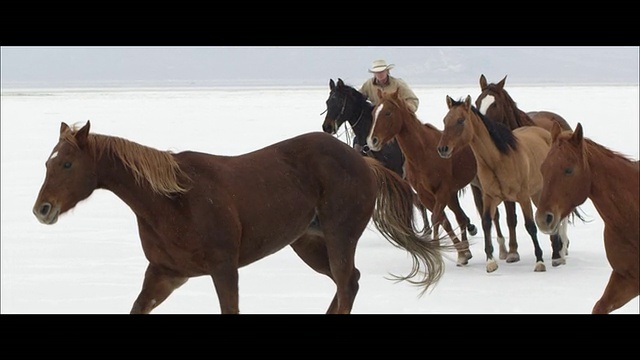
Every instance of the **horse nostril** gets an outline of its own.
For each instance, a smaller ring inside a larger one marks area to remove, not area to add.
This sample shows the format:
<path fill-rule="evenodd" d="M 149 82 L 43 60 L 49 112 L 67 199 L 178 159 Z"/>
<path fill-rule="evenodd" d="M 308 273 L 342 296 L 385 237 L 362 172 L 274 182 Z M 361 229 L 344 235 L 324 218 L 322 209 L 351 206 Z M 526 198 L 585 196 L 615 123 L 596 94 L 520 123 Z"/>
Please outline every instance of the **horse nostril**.
<path fill-rule="evenodd" d="M 546 224 L 550 224 L 552 223 L 554 218 L 553 214 L 549 213 L 547 213 L 545 218 Z"/>
<path fill-rule="evenodd" d="M 362 152 L 365 153 L 371 152 L 370 151 L 370 150 L 369 146 L 365 144 L 362 148 Z"/>
<path fill-rule="evenodd" d="M 51 211 L 51 204 L 47 203 L 45 203 L 41 205 L 39 209 L 39 214 L 45 216 Z"/>

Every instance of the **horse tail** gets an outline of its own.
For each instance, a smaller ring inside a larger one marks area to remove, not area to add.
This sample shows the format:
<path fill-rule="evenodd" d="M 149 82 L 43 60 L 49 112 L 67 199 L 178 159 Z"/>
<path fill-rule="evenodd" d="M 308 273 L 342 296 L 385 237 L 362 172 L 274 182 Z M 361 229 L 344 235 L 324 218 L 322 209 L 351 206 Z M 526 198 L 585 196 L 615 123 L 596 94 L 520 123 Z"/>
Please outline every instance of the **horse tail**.
<path fill-rule="evenodd" d="M 422 224 L 421 228 L 414 226 L 415 231 L 420 234 L 421 237 L 426 237 L 431 235 L 432 231 L 430 224 L 429 214 L 428 210 L 420 200 L 416 192 L 414 190 L 413 201 L 414 205 L 417 209 L 417 211 L 421 214 Z"/>
<path fill-rule="evenodd" d="M 372 158 L 364 157 L 371 169 L 376 181 L 378 190 L 374 212 L 372 216 L 372 221 L 381 234 L 394 246 L 405 250 L 411 255 L 413 264 L 411 272 L 405 276 L 391 275 L 398 281 L 404 280 L 423 288 L 420 295 L 424 294 L 430 286 L 438 282 L 444 273 L 444 263 L 442 255 L 443 250 L 456 250 L 451 246 L 447 246 L 440 244 L 439 240 L 426 239 L 415 232 L 415 228 L 411 225 L 415 223 L 414 200 L 415 194 L 409 183 L 404 180 L 396 173 L 386 168 L 378 161 Z M 413 280 L 417 275 L 421 275 L 421 279 Z M 421 271 L 424 267 L 425 271 Z"/>

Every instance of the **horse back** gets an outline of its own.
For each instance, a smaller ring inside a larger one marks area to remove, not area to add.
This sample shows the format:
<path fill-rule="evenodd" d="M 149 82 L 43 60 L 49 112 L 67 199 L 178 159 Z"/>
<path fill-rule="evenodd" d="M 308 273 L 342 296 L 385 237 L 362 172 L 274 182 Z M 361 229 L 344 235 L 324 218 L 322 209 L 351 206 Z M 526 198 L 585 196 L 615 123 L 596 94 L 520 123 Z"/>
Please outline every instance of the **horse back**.
<path fill-rule="evenodd" d="M 327 214 L 326 220 L 339 222 L 338 216 L 351 216 L 339 207 L 357 206 L 366 214 L 359 217 L 370 217 L 375 201 L 376 187 L 371 171 L 361 155 L 339 140 L 327 133 L 315 132 L 297 136 L 249 153 L 237 156 L 219 156 L 194 152 L 185 152 L 176 155 L 181 165 L 193 180 L 193 187 L 185 196 L 184 202 L 191 204 L 187 216 L 191 218 L 190 226 L 202 233 L 217 234 L 216 238 L 204 239 L 218 246 L 240 246 L 240 264 L 247 264 L 272 253 L 291 243 L 307 232 L 316 214 Z"/>
<path fill-rule="evenodd" d="M 569 124 L 564 118 L 557 114 L 552 112 L 546 111 L 532 111 L 526 113 L 536 125 L 550 131 L 554 123 L 558 123 L 563 130 L 572 130 L 572 128 Z"/>

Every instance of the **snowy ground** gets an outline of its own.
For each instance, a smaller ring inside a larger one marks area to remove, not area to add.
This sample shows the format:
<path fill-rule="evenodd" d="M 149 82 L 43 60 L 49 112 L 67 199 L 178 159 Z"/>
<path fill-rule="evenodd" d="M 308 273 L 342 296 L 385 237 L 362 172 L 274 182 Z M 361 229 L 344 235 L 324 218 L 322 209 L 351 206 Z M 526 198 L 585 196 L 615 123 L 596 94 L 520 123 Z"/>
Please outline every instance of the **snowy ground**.
<path fill-rule="evenodd" d="M 245 153 L 305 132 L 320 131 L 329 85 L 325 88 L 279 88 L 67 90 L 2 90 L 1 217 L 2 249 L 1 314 L 122 314 L 128 312 L 140 289 L 147 262 L 142 251 L 133 212 L 111 193 L 99 190 L 52 226 L 41 225 L 30 212 L 45 173 L 44 163 L 57 140 L 60 122 L 81 123 L 91 120 L 93 132 L 123 137 L 161 150 L 194 150 L 228 155 Z M 420 299 L 418 290 L 407 283 L 395 283 L 384 278 L 390 273 L 405 274 L 412 264 L 405 252 L 392 246 L 370 226 L 359 242 L 356 263 L 362 274 L 360 289 L 353 310 L 353 314 L 587 314 L 602 293 L 611 271 L 605 256 L 602 237 L 603 222 L 588 200 L 582 207 L 590 222 L 569 227 L 571 246 L 566 266 L 551 267 L 551 248 L 546 236 L 541 237 L 547 272 L 533 273 L 533 248 L 521 220 L 518 226 L 521 261 L 510 265 L 501 260 L 497 272 L 486 274 L 481 234 L 472 238 L 473 258 L 467 268 L 456 267 L 453 256 L 446 258 L 446 274 L 433 290 Z M 587 137 L 638 159 L 639 94 L 637 86 L 620 87 L 532 86 L 507 88 L 522 110 L 549 110 L 559 113 L 574 126 L 581 121 Z M 335 288 L 329 280 L 307 268 L 288 247 L 279 252 L 240 270 L 240 309 L 244 314 L 324 314 Z M 211 278 L 193 278 L 155 310 L 156 314 L 217 314 L 219 309 Z M 415 87 L 421 102 L 418 114 L 421 120 L 442 128 L 442 119 L 446 111 L 445 96 L 475 98 L 480 92 L 477 86 L 447 88 Z M 467 192 L 461 202 L 474 223 L 480 227 L 471 194 Z M 639 302 L 636 298 L 614 314 L 639 314 Z"/>

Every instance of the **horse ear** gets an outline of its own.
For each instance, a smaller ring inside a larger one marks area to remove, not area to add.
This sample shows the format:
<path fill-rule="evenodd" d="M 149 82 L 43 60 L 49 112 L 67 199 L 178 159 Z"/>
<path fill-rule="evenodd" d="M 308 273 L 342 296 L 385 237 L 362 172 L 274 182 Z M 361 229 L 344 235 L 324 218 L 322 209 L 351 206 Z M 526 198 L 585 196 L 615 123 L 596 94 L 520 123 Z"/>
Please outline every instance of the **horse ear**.
<path fill-rule="evenodd" d="M 377 95 L 379 99 L 383 97 L 384 96 L 384 92 L 380 89 L 378 87 L 377 91 Z"/>
<path fill-rule="evenodd" d="M 448 109 L 451 109 L 453 105 L 453 100 L 448 94 L 446 97 L 446 101 Z"/>
<path fill-rule="evenodd" d="M 483 91 L 487 88 L 488 84 L 485 76 L 483 75 L 485 74 L 481 74 L 479 82 L 480 84 L 481 91 Z"/>
<path fill-rule="evenodd" d="M 470 109 L 471 105 L 471 97 L 472 96 L 468 95 L 467 96 L 465 99 L 464 103 L 465 107 L 467 110 Z"/>
<path fill-rule="evenodd" d="M 338 80 L 337 84 L 339 87 L 343 87 L 345 85 L 342 79 L 340 78 L 338 78 Z"/>
<path fill-rule="evenodd" d="M 84 148 L 87 142 L 90 126 L 90 121 L 88 120 L 86 124 L 80 129 L 76 132 L 75 137 L 78 144 L 80 148 Z"/>
<path fill-rule="evenodd" d="M 330 90 L 333 90 L 335 87 L 335 83 L 333 79 L 330 79 L 329 84 Z"/>
<path fill-rule="evenodd" d="M 551 131 L 550 130 L 551 136 L 551 137 L 552 142 L 556 142 L 555 141 L 558 136 L 562 131 L 561 127 L 560 126 L 557 122 L 554 121 L 552 124 Z"/>
<path fill-rule="evenodd" d="M 507 75 L 505 75 L 505 77 L 497 84 L 501 91 L 503 89 L 507 78 Z"/>
<path fill-rule="evenodd" d="M 581 123 L 578 123 L 575 130 L 574 131 L 572 137 L 571 135 L 571 140 L 574 144 L 578 145 L 581 144 L 581 143 L 583 139 L 583 129 Z"/>
<path fill-rule="evenodd" d="M 61 122 L 60 129 L 60 135 L 69 131 L 70 131 L 70 127 L 64 122 Z"/>

